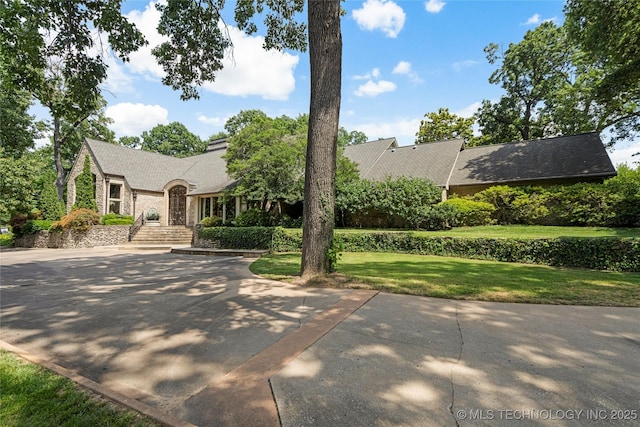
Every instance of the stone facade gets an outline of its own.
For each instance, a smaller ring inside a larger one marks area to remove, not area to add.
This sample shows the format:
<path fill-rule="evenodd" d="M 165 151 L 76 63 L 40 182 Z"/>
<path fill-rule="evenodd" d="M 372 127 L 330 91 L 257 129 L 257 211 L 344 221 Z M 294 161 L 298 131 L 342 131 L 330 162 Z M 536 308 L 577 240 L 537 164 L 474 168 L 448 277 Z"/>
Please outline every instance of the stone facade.
<path fill-rule="evenodd" d="M 63 248 L 67 249 L 76 248 L 88 248 L 102 246 L 109 246 L 122 244 L 128 242 L 129 229 L 129 225 L 120 225 L 116 226 L 94 226 L 86 232 L 80 232 L 73 230 L 65 230 L 61 232 L 40 231 L 35 234 L 21 237 L 15 239 L 15 246 L 19 247 L 36 248 Z"/>

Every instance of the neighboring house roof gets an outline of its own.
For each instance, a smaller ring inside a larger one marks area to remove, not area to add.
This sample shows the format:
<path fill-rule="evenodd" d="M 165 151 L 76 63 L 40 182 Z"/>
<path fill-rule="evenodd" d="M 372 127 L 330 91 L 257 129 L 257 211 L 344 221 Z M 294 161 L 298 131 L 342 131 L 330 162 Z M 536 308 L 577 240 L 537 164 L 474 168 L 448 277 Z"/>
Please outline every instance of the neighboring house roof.
<path fill-rule="evenodd" d="M 344 155 L 358 165 L 358 169 L 362 178 L 367 178 L 367 175 L 371 169 L 379 160 L 386 150 L 398 146 L 397 142 L 395 138 L 387 138 L 368 142 L 361 144 L 352 145 L 345 147 Z"/>
<path fill-rule="evenodd" d="M 577 135 L 468 148 L 461 151 L 449 184 L 457 186 L 540 180 L 615 176 L 616 172 L 597 132 Z"/>

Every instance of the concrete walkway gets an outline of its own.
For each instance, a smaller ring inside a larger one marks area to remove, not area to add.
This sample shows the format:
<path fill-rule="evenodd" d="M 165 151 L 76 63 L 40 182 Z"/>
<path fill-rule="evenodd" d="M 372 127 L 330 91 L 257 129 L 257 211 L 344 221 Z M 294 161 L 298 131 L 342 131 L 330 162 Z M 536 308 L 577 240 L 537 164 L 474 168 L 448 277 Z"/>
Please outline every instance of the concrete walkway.
<path fill-rule="evenodd" d="M 247 270 L 251 260 L 235 257 L 203 257 L 155 251 L 132 252 L 110 249 L 77 250 L 13 250 L 0 252 L 1 308 L 0 339 L 12 349 L 86 382 L 85 387 L 102 388 L 104 394 L 170 424 L 209 426 L 322 426 L 603 425 L 638 425 L 640 417 L 640 308 L 578 307 L 466 302 L 331 289 L 305 289 L 256 277 Z"/>

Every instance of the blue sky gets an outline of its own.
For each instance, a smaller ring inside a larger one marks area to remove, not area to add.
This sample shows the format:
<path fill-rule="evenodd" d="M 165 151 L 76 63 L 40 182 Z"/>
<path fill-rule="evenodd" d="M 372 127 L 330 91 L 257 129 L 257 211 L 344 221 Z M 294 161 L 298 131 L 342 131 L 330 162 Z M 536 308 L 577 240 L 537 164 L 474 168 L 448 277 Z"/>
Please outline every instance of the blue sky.
<path fill-rule="evenodd" d="M 412 144 L 423 115 L 444 107 L 461 116 L 472 116 L 483 99 L 497 100 L 502 93 L 501 88 L 488 82 L 488 78 L 497 67 L 486 60 L 483 48 L 491 42 L 506 46 L 521 41 L 525 33 L 547 19 L 562 24 L 564 0 L 530 1 L 526 0 L 348 0 L 342 4 L 347 13 L 342 20 L 343 48 L 341 125 L 350 130 L 362 130 L 369 138 L 396 137 L 401 145 Z M 155 30 L 159 16 L 152 1 L 124 1 L 124 12 L 143 32 L 150 42 L 148 47 L 132 55 L 130 63 L 124 64 L 112 59 L 104 94 L 108 104 L 107 115 L 114 120 L 112 127 L 117 136 L 137 136 L 157 125 L 178 121 L 203 139 L 222 130 L 227 119 L 242 110 L 258 108 L 270 116 L 288 115 L 292 117 L 308 112 L 309 92 L 309 59 L 307 53 L 262 51 L 262 36 L 249 37 L 229 27 L 234 43 L 233 58 L 213 83 L 201 88 L 201 99 L 186 102 L 179 100 L 179 93 L 161 85 L 162 72 L 149 51 L 162 40 Z M 611 154 L 614 164 L 632 161 L 631 154 L 640 150 L 640 141 L 632 144 L 622 144 Z"/>

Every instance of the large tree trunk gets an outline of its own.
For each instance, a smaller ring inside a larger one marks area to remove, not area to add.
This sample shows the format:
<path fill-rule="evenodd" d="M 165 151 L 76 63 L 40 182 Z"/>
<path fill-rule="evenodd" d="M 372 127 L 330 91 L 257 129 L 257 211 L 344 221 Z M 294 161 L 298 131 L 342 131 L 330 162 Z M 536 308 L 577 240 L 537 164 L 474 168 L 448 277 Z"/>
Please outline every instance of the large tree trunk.
<path fill-rule="evenodd" d="M 335 217 L 335 181 L 337 142 L 341 93 L 341 75 L 342 41 L 340 25 L 340 0 L 308 0 L 309 47 L 311 91 L 308 137 L 305 176 L 303 233 L 301 274 L 303 279 L 330 272 L 330 264 L 327 252 L 332 242 Z"/>
<path fill-rule="evenodd" d="M 62 144 L 60 130 L 61 124 L 59 118 L 54 118 L 54 126 L 53 143 L 54 159 L 57 172 L 55 183 L 57 190 L 58 198 L 61 202 L 64 198 L 64 189 L 66 178 L 66 172 L 62 164 L 61 145 Z"/>

